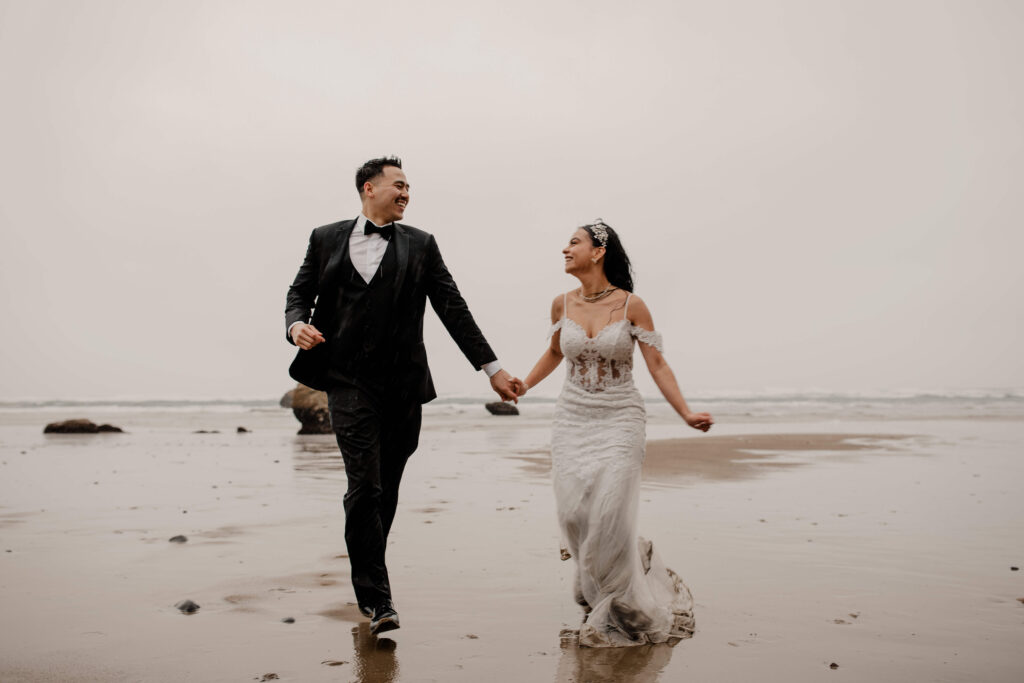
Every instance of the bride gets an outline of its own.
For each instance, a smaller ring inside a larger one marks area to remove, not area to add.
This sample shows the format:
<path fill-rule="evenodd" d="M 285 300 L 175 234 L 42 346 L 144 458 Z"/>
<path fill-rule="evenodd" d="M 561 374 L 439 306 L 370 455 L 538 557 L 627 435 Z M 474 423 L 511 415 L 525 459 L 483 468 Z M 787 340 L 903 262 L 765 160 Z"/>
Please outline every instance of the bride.
<path fill-rule="evenodd" d="M 710 414 L 691 412 L 680 391 L 673 373 L 663 357 L 661 335 L 654 330 L 651 314 L 643 301 L 634 295 L 630 263 L 616 232 L 601 220 L 577 229 L 564 249 L 565 270 L 580 280 L 580 288 L 555 297 L 551 311 L 552 327 L 550 344 L 519 388 L 520 396 L 548 376 L 565 357 L 567 374 L 557 405 L 552 438 L 552 468 L 557 510 L 563 538 L 562 559 L 575 558 L 575 598 L 586 613 L 578 637 L 581 646 L 606 647 L 641 645 L 688 637 L 694 632 L 693 599 L 683 581 L 662 563 L 651 543 L 635 533 L 642 459 L 645 451 L 645 407 L 631 377 L 634 339 L 638 340 L 647 367 L 664 397 L 689 426 L 706 432 L 714 422 Z"/>

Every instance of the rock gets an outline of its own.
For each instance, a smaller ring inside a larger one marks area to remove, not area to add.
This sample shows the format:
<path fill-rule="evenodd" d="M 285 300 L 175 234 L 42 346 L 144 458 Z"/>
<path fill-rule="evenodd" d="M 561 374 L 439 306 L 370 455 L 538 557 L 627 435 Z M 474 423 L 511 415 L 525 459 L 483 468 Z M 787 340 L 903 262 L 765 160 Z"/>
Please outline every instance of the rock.
<path fill-rule="evenodd" d="M 518 409 L 514 404 L 503 402 L 491 402 L 485 404 L 485 408 L 493 415 L 519 415 Z"/>
<path fill-rule="evenodd" d="M 168 542 L 175 543 L 186 543 L 188 540 L 186 536 L 182 535 L 177 535 L 170 538 Z"/>
<path fill-rule="evenodd" d="M 839 665 L 836 663 L 834 662 L 830 664 L 830 669 L 835 670 L 839 668 Z"/>
<path fill-rule="evenodd" d="M 281 620 L 282 622 L 287 624 L 291 624 L 295 623 L 295 619 L 291 617 L 286 617 Z"/>
<path fill-rule="evenodd" d="M 265 673 L 260 680 L 264 682 L 274 680 L 279 680 L 278 674 L 274 673 Z"/>
<path fill-rule="evenodd" d="M 183 613 L 188 614 L 192 614 L 199 610 L 201 606 L 189 599 L 185 599 L 174 606 Z"/>
<path fill-rule="evenodd" d="M 197 434 L 220 434 L 219 430 L 196 430 L 192 433 Z"/>
<path fill-rule="evenodd" d="M 87 419 L 72 419 L 65 421 L 50 423 L 44 428 L 44 433 L 98 433 L 102 432 L 123 433 L 121 428 L 109 424 L 97 425 Z"/>
<path fill-rule="evenodd" d="M 296 390 L 292 389 L 285 393 L 279 401 L 279 405 L 283 408 L 291 408 L 292 406 L 294 391 Z"/>
<path fill-rule="evenodd" d="M 249 430 L 243 426 L 239 426 L 237 429 L 237 433 L 250 433 L 250 430 Z"/>
<path fill-rule="evenodd" d="M 297 384 L 296 388 L 290 392 L 292 396 L 291 405 L 293 413 L 302 426 L 297 434 L 331 434 L 332 432 L 327 404 L 327 396 L 325 392 L 315 390 L 302 384 Z"/>
<path fill-rule="evenodd" d="M 1019 567 L 1015 566 L 1011 566 L 1010 569 L 1012 571 L 1019 571 Z"/>

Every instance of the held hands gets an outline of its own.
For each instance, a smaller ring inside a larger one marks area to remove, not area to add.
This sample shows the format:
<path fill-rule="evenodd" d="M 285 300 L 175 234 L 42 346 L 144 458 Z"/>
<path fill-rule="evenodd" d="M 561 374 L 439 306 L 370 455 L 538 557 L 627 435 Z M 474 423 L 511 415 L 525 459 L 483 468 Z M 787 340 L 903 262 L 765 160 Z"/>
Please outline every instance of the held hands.
<path fill-rule="evenodd" d="M 293 342 L 300 348 L 304 350 L 308 350 L 325 341 L 324 337 L 320 331 L 310 324 L 298 323 L 292 327 L 291 334 Z"/>
<path fill-rule="evenodd" d="M 518 403 L 517 399 L 525 395 L 529 388 L 526 382 L 518 378 L 510 376 L 506 371 L 502 370 L 495 374 L 491 379 L 492 388 L 496 391 L 503 401 L 512 401 Z"/>
<path fill-rule="evenodd" d="M 683 418 L 687 424 L 693 428 L 706 432 L 709 430 L 714 423 L 712 416 L 708 412 L 696 413 L 691 412 L 684 415 Z"/>
<path fill-rule="evenodd" d="M 520 380 L 513 378 L 506 370 L 500 370 L 490 378 L 490 383 L 492 388 L 498 394 L 502 401 L 512 401 L 516 403 L 519 395 L 515 389 L 516 385 Z"/>
<path fill-rule="evenodd" d="M 511 382 L 513 389 L 518 397 L 522 397 L 526 394 L 530 387 L 525 381 L 518 378 L 512 378 Z"/>

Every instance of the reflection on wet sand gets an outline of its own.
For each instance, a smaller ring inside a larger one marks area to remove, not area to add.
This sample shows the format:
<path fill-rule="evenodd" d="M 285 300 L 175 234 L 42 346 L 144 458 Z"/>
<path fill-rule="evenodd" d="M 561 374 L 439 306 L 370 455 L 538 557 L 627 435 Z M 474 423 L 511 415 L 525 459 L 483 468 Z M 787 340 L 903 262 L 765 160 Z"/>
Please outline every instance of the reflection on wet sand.
<path fill-rule="evenodd" d="M 314 435 L 299 435 L 293 442 L 293 469 L 298 480 L 306 482 L 317 482 L 313 485 L 318 489 L 322 488 L 322 482 L 331 482 L 330 493 L 336 493 L 335 482 L 343 481 L 344 462 L 334 438 L 330 436 Z"/>
<path fill-rule="evenodd" d="M 363 622 L 352 629 L 354 657 L 354 671 L 360 683 L 391 683 L 398 680 L 399 668 L 396 652 L 397 646 L 396 642 L 388 638 L 379 638 L 370 633 L 368 622 Z"/>
<path fill-rule="evenodd" d="M 672 643 L 631 647 L 599 648 L 580 647 L 574 643 L 563 644 L 561 656 L 556 673 L 555 683 L 653 683 L 659 680 L 660 674 L 670 661 L 673 651 L 672 646 L 679 641 Z"/>

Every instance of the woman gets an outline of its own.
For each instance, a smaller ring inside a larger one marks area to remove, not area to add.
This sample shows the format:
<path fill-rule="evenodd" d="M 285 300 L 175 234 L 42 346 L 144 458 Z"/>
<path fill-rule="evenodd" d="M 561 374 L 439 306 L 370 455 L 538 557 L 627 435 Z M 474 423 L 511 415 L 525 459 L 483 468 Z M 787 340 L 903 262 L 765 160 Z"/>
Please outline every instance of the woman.
<path fill-rule="evenodd" d="M 559 520 L 563 535 L 563 559 L 576 558 L 575 597 L 586 613 L 579 634 L 579 645 L 597 647 L 640 645 L 693 635 L 692 596 L 677 575 L 661 563 L 650 542 L 636 536 L 636 517 L 641 470 L 645 447 L 645 411 L 643 401 L 631 378 L 634 338 L 640 341 L 641 352 L 661 393 L 688 425 L 705 432 L 714 424 L 710 414 L 691 412 L 661 351 L 661 338 L 643 301 L 634 294 L 629 260 L 614 229 L 599 220 L 576 230 L 564 251 L 566 271 L 580 280 L 580 288 L 555 297 L 551 312 L 551 343 L 520 387 L 520 396 L 548 376 L 565 357 L 567 376 L 557 404 L 552 441 L 553 478 Z"/>

